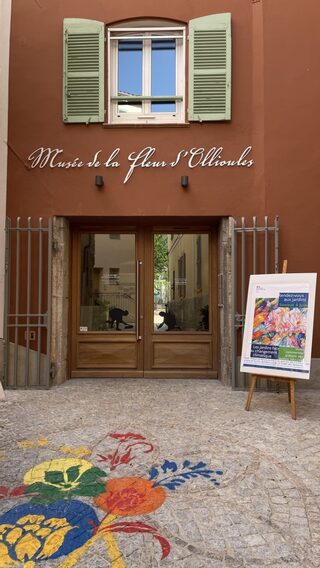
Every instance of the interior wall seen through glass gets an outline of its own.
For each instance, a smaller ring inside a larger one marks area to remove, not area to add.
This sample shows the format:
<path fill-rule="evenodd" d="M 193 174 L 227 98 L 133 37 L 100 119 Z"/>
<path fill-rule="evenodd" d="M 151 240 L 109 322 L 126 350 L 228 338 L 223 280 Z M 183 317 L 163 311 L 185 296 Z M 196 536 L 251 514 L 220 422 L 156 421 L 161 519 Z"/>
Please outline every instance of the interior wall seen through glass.
<path fill-rule="evenodd" d="M 154 234 L 154 331 L 159 332 L 177 331 L 194 332 L 209 331 L 209 234 Z"/>
<path fill-rule="evenodd" d="M 82 233 L 81 239 L 80 296 L 80 331 L 126 332 L 135 331 L 136 297 L 135 237 L 135 234 L 117 234 L 116 238 L 111 234 L 104 234 Z"/>

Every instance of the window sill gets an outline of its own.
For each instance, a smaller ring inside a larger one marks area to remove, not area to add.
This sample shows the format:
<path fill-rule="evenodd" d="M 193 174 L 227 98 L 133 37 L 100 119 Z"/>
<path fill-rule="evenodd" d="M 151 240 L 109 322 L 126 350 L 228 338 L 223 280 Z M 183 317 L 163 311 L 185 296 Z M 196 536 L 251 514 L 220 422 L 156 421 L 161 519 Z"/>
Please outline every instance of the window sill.
<path fill-rule="evenodd" d="M 124 124 L 116 124 L 102 123 L 102 127 L 105 128 L 117 129 L 118 128 L 157 128 L 155 129 L 162 128 L 189 128 L 191 125 L 191 123 L 171 123 L 137 124 L 132 124 L 128 123 Z"/>

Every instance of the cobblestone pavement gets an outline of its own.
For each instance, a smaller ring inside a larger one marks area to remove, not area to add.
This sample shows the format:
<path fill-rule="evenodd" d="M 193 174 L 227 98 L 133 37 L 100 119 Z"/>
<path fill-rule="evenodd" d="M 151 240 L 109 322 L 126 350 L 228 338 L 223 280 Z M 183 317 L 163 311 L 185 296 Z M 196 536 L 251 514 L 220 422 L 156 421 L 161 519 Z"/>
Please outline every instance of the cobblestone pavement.
<path fill-rule="evenodd" d="M 98 380 L 73 380 L 49 391 L 7 391 L 5 402 L 0 404 L 1 459 L 0 496 L 0 566 L 34 566 L 70 568 L 74 565 L 83 568 L 153 568 L 157 567 L 192 568 L 318 568 L 320 564 L 320 391 L 297 391 L 297 421 L 292 421 L 286 393 L 256 393 L 249 413 L 244 411 L 245 393 L 230 390 L 216 381 L 194 380 Z M 86 506 L 90 512 L 82 532 L 90 530 L 90 539 L 80 541 L 79 518 L 64 511 L 64 522 L 54 508 L 56 528 L 47 517 L 54 504 L 26 505 L 47 487 L 51 488 L 46 496 L 69 507 Z M 95 489 L 102 479 L 94 475 L 93 465 L 105 471 L 109 480 L 124 478 L 125 487 L 114 487 L 115 494 L 103 484 L 102 502 L 107 503 L 103 511 L 94 500 Z M 63 470 L 63 463 L 68 464 L 68 488 L 76 488 L 71 500 L 60 501 L 69 492 L 64 479 L 51 477 L 44 470 Z M 98 523 L 107 517 L 106 510 L 117 516 L 107 518 L 119 532 L 97 532 Z M 29 483 L 38 483 L 32 495 L 20 494 Z M 143 487 L 138 496 L 132 494 L 138 487 L 132 478 L 141 478 Z M 70 535 L 68 551 L 70 556 L 60 555 Z M 18 562 L 12 565 L 6 550 Z M 21 512 L 14 517 L 17 505 Z"/>

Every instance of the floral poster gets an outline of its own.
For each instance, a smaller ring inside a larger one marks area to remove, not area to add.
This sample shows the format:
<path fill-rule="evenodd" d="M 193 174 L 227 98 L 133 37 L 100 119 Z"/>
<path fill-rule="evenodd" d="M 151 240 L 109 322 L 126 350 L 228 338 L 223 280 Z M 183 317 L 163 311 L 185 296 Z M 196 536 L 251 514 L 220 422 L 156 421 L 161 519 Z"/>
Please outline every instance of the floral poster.
<path fill-rule="evenodd" d="M 250 277 L 241 363 L 241 371 L 274 376 L 308 379 L 310 375 L 311 354 L 316 278 L 316 274 L 272 274 L 270 275 L 256 275 Z"/>

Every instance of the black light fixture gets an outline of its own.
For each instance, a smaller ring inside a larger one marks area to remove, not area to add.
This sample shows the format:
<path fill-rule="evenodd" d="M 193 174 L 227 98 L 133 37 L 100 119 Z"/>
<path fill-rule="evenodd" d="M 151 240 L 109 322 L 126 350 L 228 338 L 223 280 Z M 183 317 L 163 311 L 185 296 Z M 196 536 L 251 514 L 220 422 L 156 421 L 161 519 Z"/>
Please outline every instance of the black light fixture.
<path fill-rule="evenodd" d="M 181 187 L 186 188 L 187 188 L 189 183 L 188 178 L 188 176 L 181 176 Z"/>
<path fill-rule="evenodd" d="M 99 175 L 96 175 L 95 178 L 95 185 L 100 188 L 104 186 L 104 181 L 103 176 Z"/>

